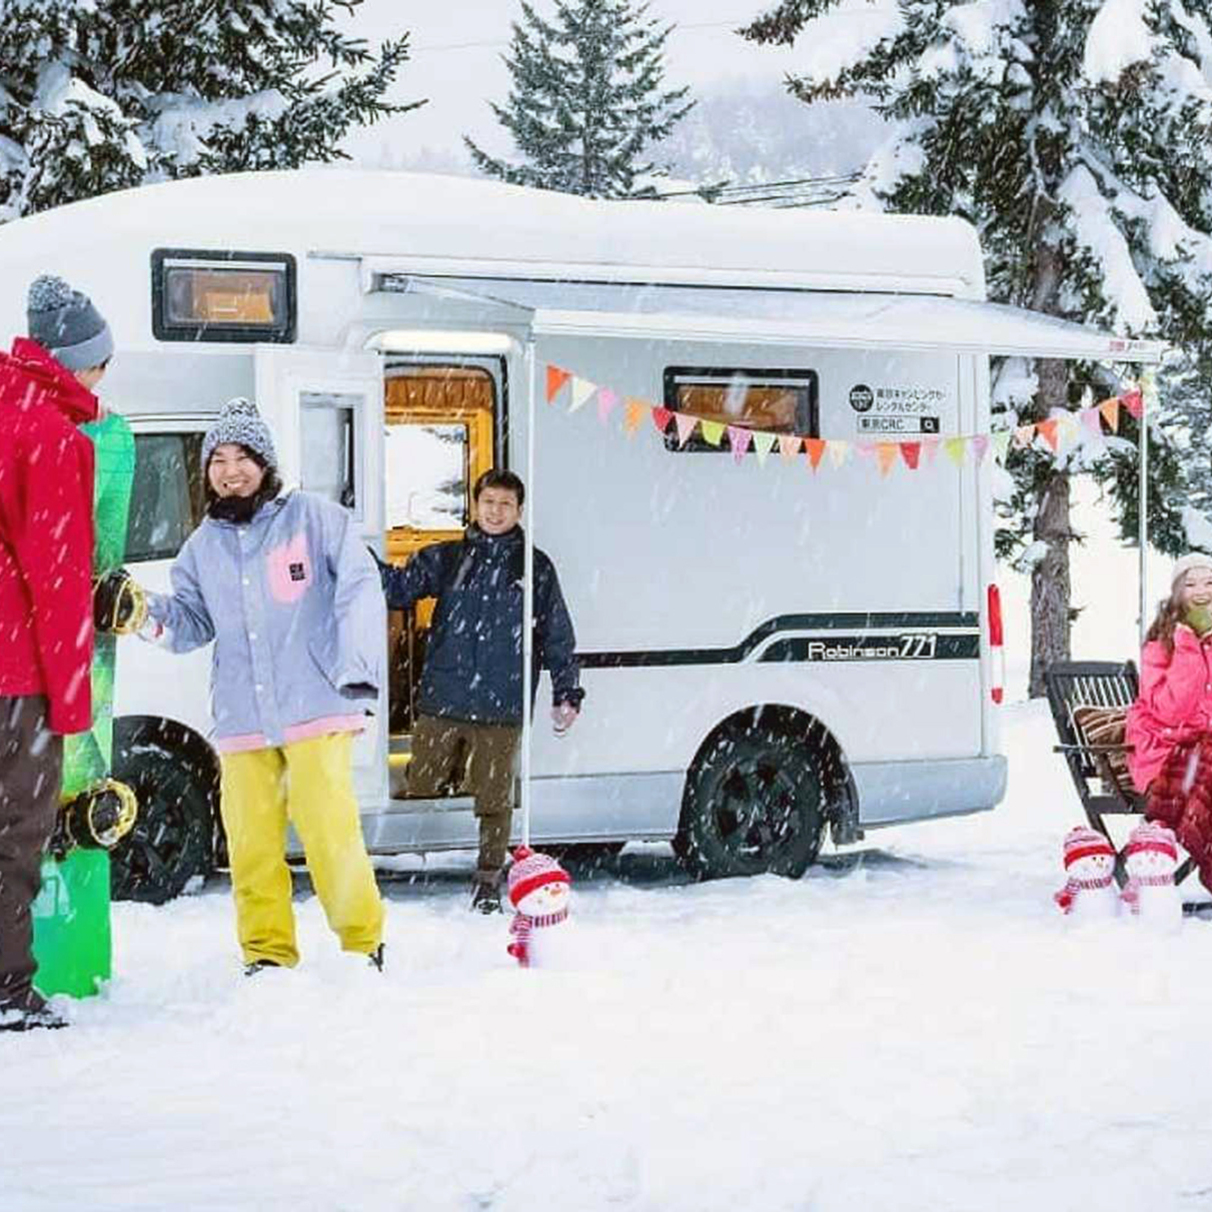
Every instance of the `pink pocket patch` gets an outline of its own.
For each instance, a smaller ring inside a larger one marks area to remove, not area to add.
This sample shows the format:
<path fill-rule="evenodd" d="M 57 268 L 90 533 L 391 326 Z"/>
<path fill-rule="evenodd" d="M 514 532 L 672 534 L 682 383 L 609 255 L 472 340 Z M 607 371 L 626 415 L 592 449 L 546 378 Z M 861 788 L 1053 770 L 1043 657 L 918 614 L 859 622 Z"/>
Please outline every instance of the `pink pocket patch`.
<path fill-rule="evenodd" d="M 298 601 L 312 583 L 312 569 L 304 532 L 300 533 L 286 544 L 270 551 L 267 556 L 269 585 L 274 599 L 279 602 L 288 604 Z"/>

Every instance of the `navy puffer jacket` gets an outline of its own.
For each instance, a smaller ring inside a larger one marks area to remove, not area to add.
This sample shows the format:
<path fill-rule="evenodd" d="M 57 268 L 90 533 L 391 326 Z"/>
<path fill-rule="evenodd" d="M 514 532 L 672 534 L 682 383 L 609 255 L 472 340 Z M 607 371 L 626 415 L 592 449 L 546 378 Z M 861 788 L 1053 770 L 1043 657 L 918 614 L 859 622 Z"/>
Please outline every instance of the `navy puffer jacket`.
<path fill-rule="evenodd" d="M 420 687 L 419 708 L 425 714 L 479 723 L 520 723 L 522 718 L 522 636 L 524 556 L 524 537 L 520 526 L 501 536 L 489 536 L 472 524 L 463 540 L 433 545 L 415 553 L 404 567 L 383 566 L 384 588 L 389 609 L 405 609 L 426 596 L 437 600 Z M 579 687 L 579 668 L 575 658 L 575 634 L 552 560 L 537 547 L 534 552 L 534 685 L 541 667 L 551 672 L 554 705 L 567 702 L 579 707 L 584 693 Z"/>

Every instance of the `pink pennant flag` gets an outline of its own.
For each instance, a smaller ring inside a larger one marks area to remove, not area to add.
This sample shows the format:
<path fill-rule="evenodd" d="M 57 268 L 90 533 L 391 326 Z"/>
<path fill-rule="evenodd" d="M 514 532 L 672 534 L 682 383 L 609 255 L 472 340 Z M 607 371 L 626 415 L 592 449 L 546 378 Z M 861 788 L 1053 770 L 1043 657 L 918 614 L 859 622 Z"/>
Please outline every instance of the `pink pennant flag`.
<path fill-rule="evenodd" d="M 663 407 L 656 407 L 652 409 L 652 416 L 653 422 L 658 432 L 663 435 L 668 428 L 670 423 L 673 419 L 674 415 L 670 410 Z"/>
<path fill-rule="evenodd" d="M 1139 388 L 1134 388 L 1123 394 L 1120 398 L 1121 403 L 1133 417 L 1139 420 L 1144 413 L 1144 404 L 1142 392 Z"/>
<path fill-rule="evenodd" d="M 781 458 L 790 462 L 799 452 L 803 441 L 798 435 L 779 435 L 778 441 Z"/>
<path fill-rule="evenodd" d="M 1081 421 L 1087 432 L 1087 437 L 1098 439 L 1103 437 L 1101 421 L 1101 412 L 1097 406 L 1080 410 L 1079 415 Z"/>
<path fill-rule="evenodd" d="M 932 465 L 937 456 L 941 442 L 940 437 L 927 437 L 922 439 L 922 448 L 925 459 L 925 465 L 928 466 Z"/>
<path fill-rule="evenodd" d="M 860 457 L 869 458 L 875 457 L 876 449 L 876 444 L 864 441 L 853 444 L 855 451 Z"/>
<path fill-rule="evenodd" d="M 989 436 L 982 434 L 978 434 L 971 437 L 971 444 L 974 455 L 974 461 L 978 464 L 982 461 L 988 449 L 990 442 Z"/>
<path fill-rule="evenodd" d="M 617 393 L 608 388 L 601 388 L 598 394 L 597 409 L 599 421 L 604 424 L 608 421 L 610 413 L 620 403 L 620 398 Z"/>
<path fill-rule="evenodd" d="M 1034 440 L 1036 433 L 1036 427 L 1033 423 L 1015 428 L 1014 433 L 1014 441 L 1017 446 L 1024 447 L 1029 447 Z"/>
<path fill-rule="evenodd" d="M 692 435 L 698 423 L 698 417 L 678 411 L 675 415 L 675 420 L 679 448 L 684 446 Z"/>
<path fill-rule="evenodd" d="M 726 429 L 735 462 L 740 463 L 748 449 L 752 435 L 749 429 L 742 427 L 729 425 Z"/>

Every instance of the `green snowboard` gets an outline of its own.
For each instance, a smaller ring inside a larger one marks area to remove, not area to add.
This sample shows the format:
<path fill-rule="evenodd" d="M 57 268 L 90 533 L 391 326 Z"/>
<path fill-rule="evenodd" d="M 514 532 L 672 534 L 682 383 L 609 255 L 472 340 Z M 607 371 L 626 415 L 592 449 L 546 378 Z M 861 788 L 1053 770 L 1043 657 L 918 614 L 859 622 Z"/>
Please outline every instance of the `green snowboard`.
<path fill-rule="evenodd" d="M 45 996 L 63 992 L 78 997 L 93 995 L 111 973 L 110 899 L 110 859 L 105 850 L 76 848 L 62 860 L 44 859 L 42 888 L 33 906 L 34 954 L 39 966 L 34 983 Z M 103 420 L 81 427 L 95 445 L 96 469 L 94 500 L 94 576 L 99 576 L 123 565 L 135 461 L 134 439 L 126 420 L 113 413 Z M 66 801 L 110 774 L 112 755 L 114 678 L 117 636 L 96 635 L 91 674 L 93 720 L 91 730 L 65 738 L 62 798 Z"/>

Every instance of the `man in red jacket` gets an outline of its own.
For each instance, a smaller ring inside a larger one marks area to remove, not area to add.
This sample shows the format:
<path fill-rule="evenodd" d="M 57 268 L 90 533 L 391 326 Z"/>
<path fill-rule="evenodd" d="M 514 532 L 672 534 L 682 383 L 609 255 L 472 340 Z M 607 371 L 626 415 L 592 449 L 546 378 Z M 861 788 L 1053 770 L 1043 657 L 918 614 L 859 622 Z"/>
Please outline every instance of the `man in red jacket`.
<path fill-rule="evenodd" d="M 93 505 L 93 445 L 76 427 L 98 417 L 98 401 L 93 393 L 114 350 L 109 328 L 87 297 L 59 278 L 43 276 L 31 285 L 28 301 L 29 338 L 15 339 L 10 355 L 0 351 L 0 1031 L 66 1025 L 32 986 L 33 973 L 31 905 L 39 890 L 41 861 L 59 810 L 63 735 L 88 730 L 91 720 Z"/>

